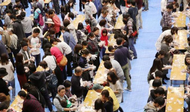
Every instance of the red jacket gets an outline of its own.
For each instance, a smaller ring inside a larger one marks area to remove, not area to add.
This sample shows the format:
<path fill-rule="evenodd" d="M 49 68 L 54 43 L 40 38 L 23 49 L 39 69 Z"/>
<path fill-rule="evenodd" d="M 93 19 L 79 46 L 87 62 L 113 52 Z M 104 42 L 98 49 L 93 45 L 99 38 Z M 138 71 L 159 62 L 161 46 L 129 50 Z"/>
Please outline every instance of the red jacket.
<path fill-rule="evenodd" d="M 101 35 L 100 39 L 101 41 L 105 41 L 105 46 L 108 46 L 108 36 L 107 35 L 105 36 L 104 37 L 102 32 Z"/>
<path fill-rule="evenodd" d="M 60 30 L 61 22 L 58 16 L 56 15 L 54 15 L 52 19 L 54 23 L 55 32 L 58 33 Z"/>
<path fill-rule="evenodd" d="M 88 26 L 87 24 L 86 29 L 88 32 L 89 33 L 91 33 L 91 28 L 89 24 Z"/>

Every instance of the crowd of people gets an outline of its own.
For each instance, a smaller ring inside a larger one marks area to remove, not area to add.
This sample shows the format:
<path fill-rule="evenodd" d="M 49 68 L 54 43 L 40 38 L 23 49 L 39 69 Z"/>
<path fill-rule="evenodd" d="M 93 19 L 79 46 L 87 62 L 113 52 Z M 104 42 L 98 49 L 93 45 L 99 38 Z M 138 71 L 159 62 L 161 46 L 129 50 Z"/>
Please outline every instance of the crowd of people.
<path fill-rule="evenodd" d="M 162 17 L 160 23 L 160 24 L 162 28 L 162 32 L 158 38 L 155 44 L 155 45 L 157 52 L 155 55 L 155 60 L 154 58 L 153 63 L 149 71 L 147 79 L 149 86 L 149 96 L 147 101 L 147 105 L 143 109 L 147 112 L 165 112 L 166 110 L 167 96 L 167 90 L 166 86 L 163 86 L 169 81 L 166 81 L 171 79 L 167 76 L 172 67 L 173 55 L 176 54 L 185 54 L 186 56 L 184 61 L 187 66 L 187 70 L 185 70 L 182 72 L 189 74 L 189 53 L 189 42 L 188 40 L 188 44 L 184 50 L 176 50 L 174 47 L 179 45 L 180 43 L 179 42 L 175 40 L 175 38 L 179 38 L 178 31 L 178 30 L 182 29 L 187 30 L 187 26 L 183 28 L 179 28 L 174 26 L 175 22 L 175 18 L 178 17 L 175 12 L 179 11 L 183 11 L 183 12 L 188 18 L 189 12 L 189 7 L 190 3 L 188 0 L 184 0 L 183 5 L 182 7 L 181 4 L 180 0 L 174 0 L 173 2 L 169 2 L 166 0 L 161 0 L 161 13 Z M 186 89 L 184 98 L 188 105 L 188 108 L 184 107 L 184 111 L 188 111 L 190 110 L 189 95 L 189 80 L 188 78 L 188 83 Z M 186 39 L 189 40 L 189 38 Z"/>
<path fill-rule="evenodd" d="M 145 0 L 143 10 L 143 0 L 80 0 L 79 7 L 79 11 L 75 10 L 76 0 L 70 0 L 68 1 L 62 0 L 60 5 L 58 0 L 52 0 L 53 6 L 49 4 L 44 4 L 44 0 L 15 0 L 15 3 L 8 6 L 5 11 L 4 20 L 4 24 L 0 24 L 0 33 L 1 37 L 0 46 L 0 96 L 1 102 L 0 107 L 0 111 L 6 110 L 17 94 L 15 90 L 20 88 L 15 86 L 15 75 L 18 79 L 19 85 L 22 90 L 18 92 L 18 96 L 24 100 L 22 110 L 24 112 L 44 112 L 46 107 L 52 112 L 53 111 L 53 104 L 58 112 L 69 111 L 76 111 L 87 95 L 88 90 L 92 89 L 103 96 L 95 101 L 94 108 L 96 112 L 123 112 L 123 110 L 119 103 L 124 102 L 123 97 L 123 93 L 124 89 L 130 92 L 132 91 L 131 84 L 131 77 L 130 73 L 131 67 L 130 61 L 137 58 L 137 52 L 134 45 L 135 45 L 138 38 L 139 29 L 143 29 L 141 13 L 148 10 L 148 0 Z M 103 84 L 93 84 L 93 79 L 97 71 L 100 64 L 100 60 L 103 60 L 103 64 L 106 70 L 107 78 Z M 150 75 L 157 70 L 163 71 L 161 61 L 165 54 L 160 51 L 157 55 L 155 61 L 156 65 L 152 67 Z M 72 22 L 79 12 L 83 13 L 85 16 L 85 25 L 83 22 L 79 22 L 76 29 Z M 124 26 L 119 29 L 114 29 L 117 18 L 121 13 Z M 115 46 L 110 46 L 109 43 L 110 34 L 113 34 L 116 41 Z M 27 15 L 25 10 L 29 7 L 29 3 L 31 8 L 31 16 L 25 16 Z M 168 38 L 163 46 L 168 46 L 171 40 Z M 125 79 L 127 83 L 127 88 L 122 87 Z M 107 48 L 109 50 L 109 54 L 105 53 Z M 68 81 L 68 76 L 72 78 Z M 157 78 L 160 78 L 158 74 Z M 168 56 L 166 60 L 167 63 Z"/>

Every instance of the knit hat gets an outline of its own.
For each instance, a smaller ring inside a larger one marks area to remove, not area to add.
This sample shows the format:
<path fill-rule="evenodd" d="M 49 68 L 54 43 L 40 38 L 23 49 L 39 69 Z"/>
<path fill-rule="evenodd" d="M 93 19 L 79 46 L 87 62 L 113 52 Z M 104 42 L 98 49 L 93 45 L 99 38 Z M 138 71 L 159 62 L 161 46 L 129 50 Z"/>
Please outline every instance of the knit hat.
<path fill-rule="evenodd" d="M 57 89 L 58 93 L 61 89 L 65 89 L 65 86 L 63 85 L 59 85 Z"/>
<path fill-rule="evenodd" d="M 98 84 L 94 84 L 92 88 L 94 90 L 103 89 L 103 85 L 102 87 L 101 85 L 97 83 Z"/>

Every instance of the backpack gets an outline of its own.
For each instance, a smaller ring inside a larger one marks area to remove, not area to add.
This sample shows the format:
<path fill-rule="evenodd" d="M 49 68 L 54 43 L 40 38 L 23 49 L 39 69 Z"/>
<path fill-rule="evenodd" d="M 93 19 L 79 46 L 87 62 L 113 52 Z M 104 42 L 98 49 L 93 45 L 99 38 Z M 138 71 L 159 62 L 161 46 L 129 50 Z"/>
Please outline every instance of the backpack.
<path fill-rule="evenodd" d="M 48 82 L 48 86 L 52 88 L 56 88 L 58 83 L 58 81 L 56 75 L 52 73 L 52 74 L 48 76 L 50 79 Z"/>
<path fill-rule="evenodd" d="M 38 22 L 40 26 L 43 26 L 44 24 L 43 18 L 42 14 L 37 12 L 39 15 L 38 20 L 40 21 Z"/>
<path fill-rule="evenodd" d="M 82 42 L 87 40 L 87 35 L 83 32 L 80 30 L 77 31 L 81 33 L 79 34 L 81 34 L 79 40 L 78 38 L 79 42 L 80 43 L 82 44 Z"/>

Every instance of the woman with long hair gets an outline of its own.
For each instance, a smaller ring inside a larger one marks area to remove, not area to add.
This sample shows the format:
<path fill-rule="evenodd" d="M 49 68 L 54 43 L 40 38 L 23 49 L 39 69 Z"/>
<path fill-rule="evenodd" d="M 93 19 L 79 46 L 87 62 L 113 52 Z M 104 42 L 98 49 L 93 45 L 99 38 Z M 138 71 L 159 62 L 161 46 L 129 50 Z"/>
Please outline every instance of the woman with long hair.
<path fill-rule="evenodd" d="M 11 61 L 9 61 L 8 56 L 6 53 L 3 53 L 1 56 L 0 67 L 4 67 L 8 73 L 9 74 L 4 77 L 3 76 L 3 80 L 7 81 L 8 82 L 8 86 L 11 86 L 12 88 L 12 97 L 14 100 L 15 94 L 15 83 L 14 72 L 14 68 Z"/>
<path fill-rule="evenodd" d="M 27 79 L 24 67 L 23 59 L 23 55 L 20 53 L 18 53 L 16 57 L 16 65 L 15 63 L 16 67 L 16 71 L 18 79 L 20 86 L 21 89 L 23 86 L 27 81 Z"/>

